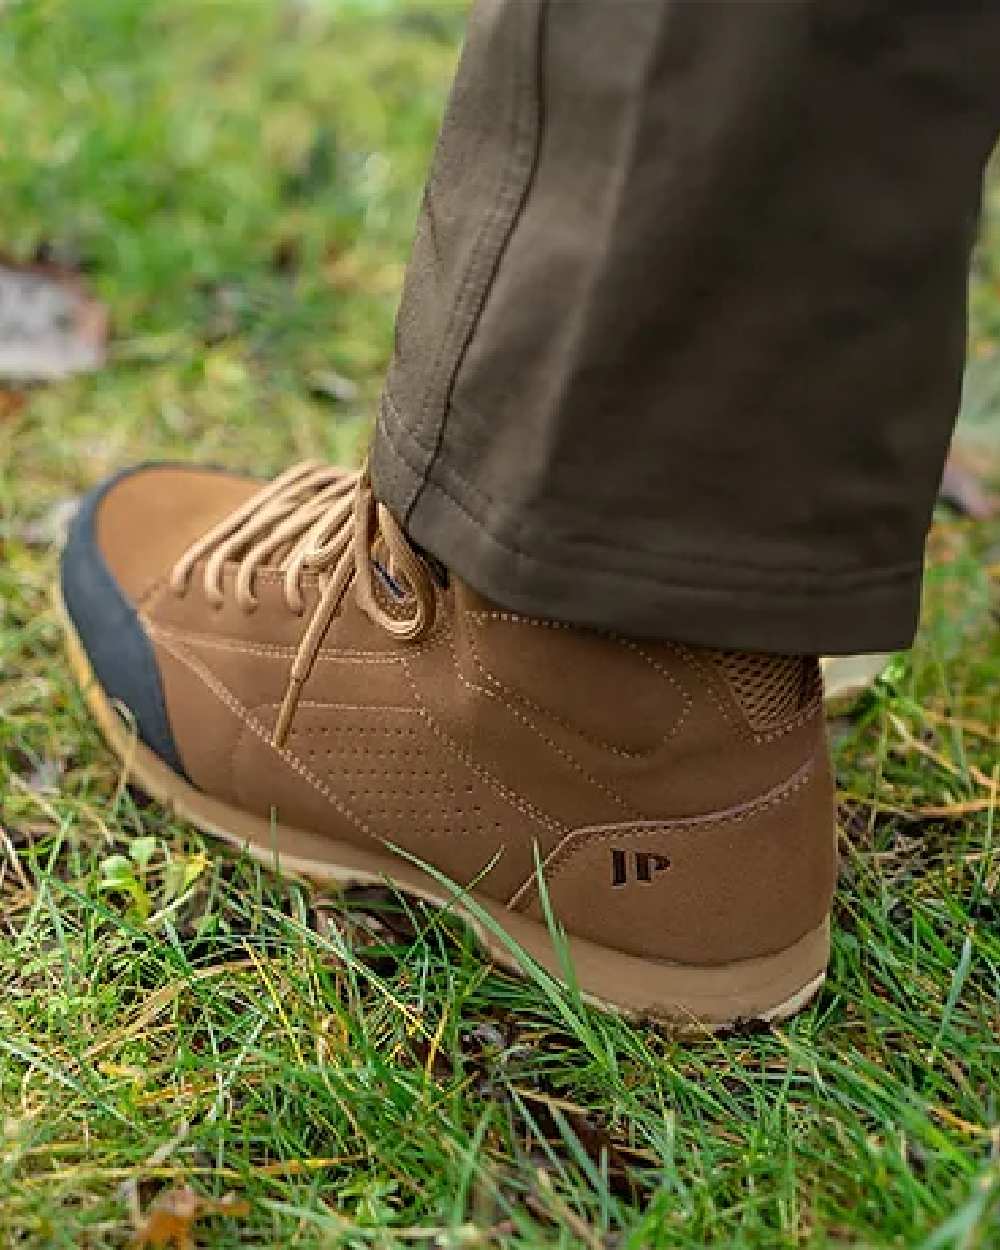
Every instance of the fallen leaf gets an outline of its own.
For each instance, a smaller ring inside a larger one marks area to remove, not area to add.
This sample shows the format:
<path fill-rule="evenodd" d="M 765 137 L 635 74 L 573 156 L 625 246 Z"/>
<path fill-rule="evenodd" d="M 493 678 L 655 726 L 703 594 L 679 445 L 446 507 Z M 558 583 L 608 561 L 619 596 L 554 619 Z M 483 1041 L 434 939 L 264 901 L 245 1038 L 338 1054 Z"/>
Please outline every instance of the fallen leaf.
<path fill-rule="evenodd" d="M 9 261 L 0 261 L 0 377 L 20 382 L 51 381 L 99 368 L 104 363 L 108 330 L 107 309 L 89 294 L 78 276 L 70 269 L 50 264 L 19 265 Z"/>
<path fill-rule="evenodd" d="M 16 416 L 25 406 L 27 398 L 24 392 L 16 390 L 0 389 L 0 421 Z"/>
<path fill-rule="evenodd" d="M 172 1247 L 176 1250 L 193 1250 L 195 1243 L 193 1237 L 194 1226 L 198 1220 L 214 1214 L 243 1217 L 249 1214 L 249 1203 L 229 1193 L 220 1200 L 202 1197 L 187 1185 L 161 1194 L 154 1200 L 135 1232 L 133 1244 L 137 1247 Z"/>

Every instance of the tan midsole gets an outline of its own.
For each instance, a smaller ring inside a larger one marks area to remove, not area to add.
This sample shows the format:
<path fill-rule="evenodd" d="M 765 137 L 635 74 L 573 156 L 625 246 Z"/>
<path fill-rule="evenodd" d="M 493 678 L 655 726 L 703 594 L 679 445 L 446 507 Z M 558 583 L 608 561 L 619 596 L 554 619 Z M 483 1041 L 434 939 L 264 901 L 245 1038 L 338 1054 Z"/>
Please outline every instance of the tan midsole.
<path fill-rule="evenodd" d="M 548 927 L 478 893 L 448 885 L 390 851 L 367 850 L 314 833 L 267 821 L 205 795 L 181 778 L 131 733 L 97 682 L 68 613 L 57 598 L 69 661 L 87 702 L 107 740 L 121 758 L 130 780 L 199 828 L 249 852 L 268 867 L 343 886 L 390 882 L 436 905 L 454 907 L 473 928 L 493 959 L 504 967 L 524 972 L 524 960 L 503 941 L 497 927 L 548 972 L 562 979 L 563 973 Z M 741 1018 L 783 1019 L 807 1003 L 822 983 L 829 955 L 829 920 L 783 951 L 726 964 L 699 966 L 641 958 L 573 936 L 566 938 L 577 984 L 589 1000 L 638 1016 L 649 1016 L 671 1021 L 680 1028 L 719 1028 Z"/>

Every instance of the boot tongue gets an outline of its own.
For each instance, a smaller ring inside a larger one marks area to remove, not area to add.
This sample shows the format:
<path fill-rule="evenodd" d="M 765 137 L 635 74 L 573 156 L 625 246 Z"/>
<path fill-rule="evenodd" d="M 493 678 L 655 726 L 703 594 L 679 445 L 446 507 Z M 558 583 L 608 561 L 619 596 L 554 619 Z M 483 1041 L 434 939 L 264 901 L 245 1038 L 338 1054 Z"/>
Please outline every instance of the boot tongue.
<path fill-rule="evenodd" d="M 371 553 L 371 561 L 377 575 L 387 591 L 397 600 L 405 600 L 408 595 L 407 589 L 393 575 L 390 569 L 388 552 L 383 538 L 379 534 Z M 441 589 L 446 589 L 449 581 L 448 569 L 440 560 L 407 536 L 407 540 L 411 549 L 427 568 L 433 579 Z"/>
<path fill-rule="evenodd" d="M 405 590 L 392 576 L 385 566 L 379 561 L 373 558 L 372 563 L 375 572 L 386 591 L 397 600 L 403 600 L 406 596 Z"/>

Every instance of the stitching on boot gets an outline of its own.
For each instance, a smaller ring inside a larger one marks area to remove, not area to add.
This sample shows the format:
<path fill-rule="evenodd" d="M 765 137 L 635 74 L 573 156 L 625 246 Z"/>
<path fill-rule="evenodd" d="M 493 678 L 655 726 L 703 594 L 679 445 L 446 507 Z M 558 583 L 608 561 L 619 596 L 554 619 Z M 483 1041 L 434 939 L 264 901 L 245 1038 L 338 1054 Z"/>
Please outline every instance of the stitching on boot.
<path fill-rule="evenodd" d="M 742 711 L 734 715 L 736 707 L 735 696 L 724 676 L 709 660 L 701 658 L 696 651 L 678 644 L 671 644 L 674 650 L 702 675 L 710 698 L 727 723 L 746 741 L 758 745 L 767 745 L 799 729 L 823 713 L 823 704 L 821 695 L 812 699 L 791 719 L 766 731 L 754 730 Z M 720 687 L 724 685 L 728 698 L 723 698 Z"/>
<path fill-rule="evenodd" d="M 297 646 L 274 643 L 249 643 L 226 636 L 206 634 L 195 631 L 181 630 L 159 624 L 155 627 L 160 638 L 173 640 L 182 645 L 197 646 L 270 658 L 293 659 Z M 390 665 L 398 663 L 398 656 L 388 652 L 367 651 L 332 648 L 321 648 L 317 654 L 317 659 L 342 659 L 352 662 Z"/>
<path fill-rule="evenodd" d="M 295 772 L 305 780 L 319 793 L 347 820 L 368 837 L 381 844 L 383 840 L 355 813 L 334 794 L 329 787 L 313 774 L 293 755 L 283 748 L 275 747 L 270 739 L 270 731 L 252 717 L 248 711 L 232 694 L 197 658 L 186 654 L 170 641 L 165 639 L 156 639 L 178 661 L 190 669 L 220 701 L 224 703 L 243 725 L 257 736 Z M 155 631 L 150 630 L 152 636 L 156 636 Z"/>
<path fill-rule="evenodd" d="M 564 833 L 566 828 L 565 824 L 542 812 L 526 800 L 517 795 L 490 773 L 474 762 L 460 746 L 440 727 L 427 707 L 414 678 L 407 657 L 403 656 L 400 661 L 421 715 L 431 730 L 457 758 L 461 760 L 472 772 L 492 788 L 513 807 L 551 832 Z M 442 638 L 450 639 L 450 629 L 442 631 Z"/>
<path fill-rule="evenodd" d="M 680 644 L 665 640 L 657 644 L 666 647 L 704 678 L 704 685 L 710 698 L 723 718 L 748 741 L 760 744 L 771 742 L 800 727 L 814 717 L 822 702 L 814 699 L 792 719 L 768 731 L 754 731 L 742 717 L 737 719 L 719 693 L 718 686 L 719 677 L 713 668 L 696 656 L 694 651 Z M 669 736 L 677 732 L 690 711 L 692 703 L 690 695 L 646 649 L 634 640 L 607 631 L 593 630 L 595 634 L 633 650 L 646 662 L 679 690 L 685 702 L 685 710 Z M 464 614 L 471 619 L 487 619 L 556 630 L 584 631 L 566 622 L 524 616 L 499 610 L 490 611 L 473 610 Z M 545 709 L 529 703 L 534 710 L 550 715 L 552 719 L 586 738 L 586 734 L 567 724 Z M 596 742 L 630 759 L 636 756 L 612 745 Z M 483 670 L 488 680 L 495 681 L 489 673 Z"/>
<path fill-rule="evenodd" d="M 589 784 L 596 788 L 635 819 L 641 818 L 638 812 L 617 792 L 597 779 L 570 753 L 561 747 L 528 717 L 500 694 L 468 681 L 461 671 L 460 661 L 454 636 L 450 635 L 448 640 L 449 648 L 454 664 L 457 678 L 466 689 L 485 698 L 492 699 L 505 707 L 510 714 L 527 727 Z"/>
<path fill-rule="evenodd" d="M 314 709 L 357 712 L 390 711 L 415 719 L 418 725 L 394 726 L 377 717 L 373 725 L 341 724 L 339 732 L 369 740 L 362 745 L 340 743 L 324 750 L 323 741 L 330 741 L 338 731 L 327 726 L 291 727 L 288 740 L 299 739 L 300 745 L 291 748 L 299 757 L 325 755 L 338 781 L 346 790 L 348 802 L 360 792 L 375 800 L 370 815 L 391 825 L 400 821 L 414 821 L 417 804 L 427 804 L 432 811 L 425 812 L 420 824 L 423 837 L 453 839 L 473 832 L 490 837 L 503 838 L 503 823 L 492 816 L 493 807 L 479 804 L 490 797 L 481 795 L 486 783 L 478 779 L 481 789 L 478 793 L 471 784 L 472 772 L 455 784 L 441 769 L 420 768 L 418 764 L 427 748 L 422 711 L 410 707 L 376 708 L 364 705 L 311 704 Z M 393 786 L 382 784 L 387 774 L 393 778 Z M 279 704 L 260 705 L 276 711 Z M 396 746 L 385 746 L 386 741 L 400 743 Z"/>
<path fill-rule="evenodd" d="M 481 658 L 474 637 L 469 633 L 469 646 L 473 661 L 482 678 L 500 692 L 537 714 L 546 717 L 562 728 L 578 736 L 591 745 L 626 760 L 640 760 L 648 758 L 678 734 L 692 709 L 693 701 L 688 691 L 665 669 L 628 640 L 615 637 L 610 640 L 637 652 L 644 661 L 652 666 L 662 678 L 675 688 L 682 700 L 682 707 L 679 715 L 669 730 L 649 748 L 633 751 L 602 739 L 583 730 L 565 718 L 506 685 L 489 670 Z M 497 614 L 475 611 L 462 614 L 469 620 L 497 619 Z M 533 625 L 545 625 L 543 621 L 515 618 L 517 622 Z"/>
<path fill-rule="evenodd" d="M 183 652 L 168 638 L 156 638 L 174 658 L 188 667 L 233 713 L 237 718 L 325 798 L 348 820 L 367 836 L 378 842 L 384 841 L 319 778 L 291 752 L 273 745 L 270 733 L 208 669 L 200 660 Z M 419 707 L 405 710 L 419 716 L 452 754 L 456 755 L 469 770 L 519 812 L 551 832 L 564 833 L 565 826 L 548 817 L 514 794 L 489 773 L 479 767 L 441 730 L 423 704 L 404 657 L 400 657 L 403 669 Z M 151 636 L 157 637 L 158 631 L 147 622 Z"/>
<path fill-rule="evenodd" d="M 707 815 L 663 821 L 641 821 L 628 824 L 589 826 L 570 831 L 543 861 L 542 870 L 547 882 L 553 882 L 583 848 L 595 843 L 602 843 L 626 836 L 636 838 L 656 837 L 668 833 L 686 832 L 701 833 L 743 823 L 788 802 L 812 781 L 815 773 L 814 761 L 810 760 L 785 782 L 748 803 Z M 507 907 L 520 908 L 531 900 L 537 889 L 537 879 L 533 874 L 509 899 Z"/>

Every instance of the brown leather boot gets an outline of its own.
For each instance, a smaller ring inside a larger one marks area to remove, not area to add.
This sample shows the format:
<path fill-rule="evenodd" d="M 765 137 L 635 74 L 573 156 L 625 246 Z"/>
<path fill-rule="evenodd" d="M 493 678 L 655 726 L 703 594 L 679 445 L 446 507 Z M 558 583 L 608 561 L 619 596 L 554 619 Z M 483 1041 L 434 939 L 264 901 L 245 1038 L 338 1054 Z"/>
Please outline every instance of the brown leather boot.
<path fill-rule="evenodd" d="M 428 899 L 463 903 L 437 873 L 472 891 L 464 906 L 497 961 L 512 966 L 512 955 L 484 913 L 548 970 L 561 973 L 544 915 L 537 862 L 584 994 L 630 1012 L 714 1028 L 747 1017 L 781 1018 L 805 1003 L 820 985 L 828 957 L 828 917 L 835 872 L 834 819 L 816 660 L 735 653 L 613 636 L 501 610 L 415 552 L 392 516 L 374 500 L 367 476 L 308 464 L 290 470 L 269 486 L 222 472 L 170 465 L 141 467 L 114 478 L 88 497 L 74 523 L 62 560 L 62 592 L 70 657 L 94 712 L 135 782 L 199 826 L 293 870 L 343 883 L 390 879 Z"/>

